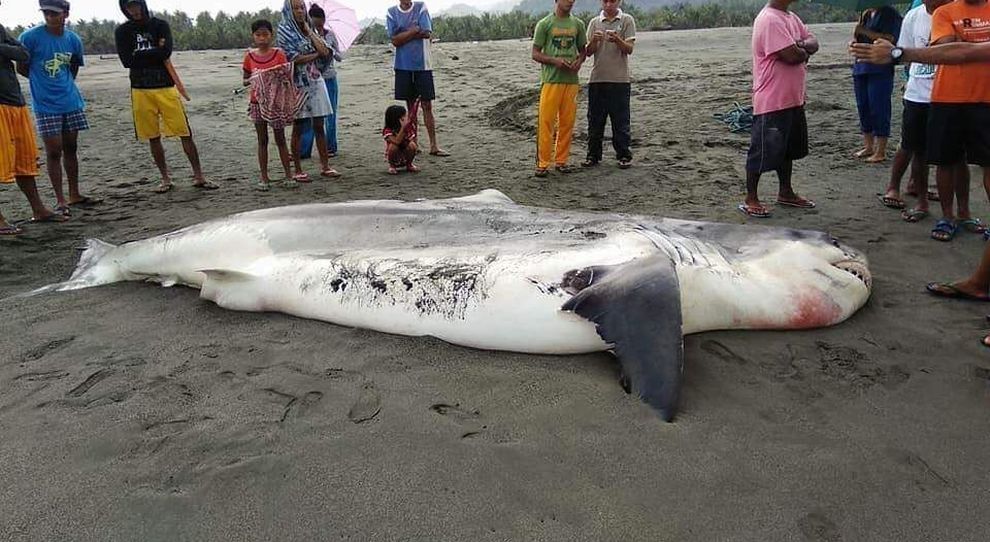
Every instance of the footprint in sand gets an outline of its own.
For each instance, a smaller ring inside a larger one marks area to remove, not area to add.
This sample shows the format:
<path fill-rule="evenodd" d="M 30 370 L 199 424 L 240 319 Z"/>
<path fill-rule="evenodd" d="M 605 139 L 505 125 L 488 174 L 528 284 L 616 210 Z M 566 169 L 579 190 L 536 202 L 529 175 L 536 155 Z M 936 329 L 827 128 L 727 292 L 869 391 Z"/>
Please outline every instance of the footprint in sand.
<path fill-rule="evenodd" d="M 62 379 L 70 374 L 68 372 L 55 370 L 56 371 L 38 372 L 32 372 L 21 374 L 14 378 L 15 381 L 20 381 L 35 382 Z"/>
<path fill-rule="evenodd" d="M 947 489 L 953 486 L 953 482 L 947 477 L 942 475 L 929 465 L 923 458 L 916 454 L 907 450 L 899 449 L 888 449 L 886 452 L 887 456 L 906 470 L 910 472 L 910 478 L 919 489 L 923 491 L 935 491 Z"/>
<path fill-rule="evenodd" d="M 21 362 L 24 363 L 38 360 L 63 348 L 70 343 L 75 340 L 75 336 L 70 336 L 50 341 L 45 344 L 35 347 L 24 353 L 21 357 Z"/>
<path fill-rule="evenodd" d="M 381 403 L 380 396 L 376 390 L 372 382 L 365 383 L 357 400 L 352 406 L 348 414 L 348 418 L 354 423 L 359 424 L 370 420 L 376 417 L 381 411 Z"/>
<path fill-rule="evenodd" d="M 80 397 L 86 393 L 100 382 L 112 374 L 113 371 L 106 369 L 101 369 L 88 377 L 81 383 L 67 393 L 65 396 L 75 398 Z"/>
<path fill-rule="evenodd" d="M 746 365 L 748 360 L 736 353 L 720 342 L 713 340 L 709 340 L 704 342 L 701 346 L 703 350 L 726 362 L 732 363 L 738 365 Z"/>
<path fill-rule="evenodd" d="M 842 540 L 835 523 L 823 513 L 819 510 L 808 514 L 799 519 L 797 523 L 800 531 L 806 540 L 813 542 L 838 542 Z"/>
<path fill-rule="evenodd" d="M 441 403 L 430 405 L 430 410 L 451 420 L 467 429 L 468 430 L 461 435 L 461 439 L 472 438 L 480 435 L 488 429 L 488 425 L 481 425 L 480 421 L 482 417 L 480 411 L 476 410 L 469 410 L 462 407 L 458 404 L 453 405 Z"/>

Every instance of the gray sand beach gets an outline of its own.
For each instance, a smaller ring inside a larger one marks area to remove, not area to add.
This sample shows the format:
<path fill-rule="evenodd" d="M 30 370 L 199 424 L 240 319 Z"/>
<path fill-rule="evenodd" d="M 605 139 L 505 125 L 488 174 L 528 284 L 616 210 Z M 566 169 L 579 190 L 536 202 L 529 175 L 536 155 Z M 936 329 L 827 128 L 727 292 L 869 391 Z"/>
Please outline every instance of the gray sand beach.
<path fill-rule="evenodd" d="M 246 96 L 231 93 L 240 85 L 242 51 L 177 53 L 174 61 L 193 97 L 188 110 L 208 176 L 222 187 L 207 194 L 194 189 L 177 141 L 166 143 L 178 187 L 166 195 L 151 194 L 157 180 L 147 148 L 133 138 L 126 72 L 115 58 L 90 56 L 79 77 L 93 128 L 80 136 L 84 188 L 106 201 L 62 224 L 28 226 L 25 236 L 0 241 L 0 403 L 0 540 L 318 540 L 983 541 L 990 532 L 990 356 L 980 343 L 989 306 L 935 299 L 923 289 L 927 281 L 960 278 L 973 269 L 985 245 L 978 235 L 962 233 L 950 244 L 929 240 L 932 219 L 910 226 L 875 200 L 890 170 L 852 159 L 859 137 L 846 44 L 851 25 L 814 26 L 824 46 L 811 64 L 807 105 L 813 154 L 795 166 L 795 187 L 820 205 L 811 212 L 779 207 L 766 225 L 825 230 L 869 255 L 875 282 L 873 298 L 854 318 L 832 329 L 783 332 L 733 331 L 688 336 L 681 414 L 671 425 L 617 385 L 617 362 L 608 354 L 554 357 L 470 350 L 429 338 L 392 336 L 276 314 L 231 312 L 201 300 L 194 289 L 131 283 L 28 298 L 11 296 L 69 277 L 86 237 L 117 243 L 144 238 L 230 213 L 271 206 L 372 198 L 441 198 L 497 188 L 521 204 L 739 223 L 747 136 L 731 133 L 711 116 L 750 99 L 749 28 L 641 34 L 634 57 L 633 116 L 635 167 L 620 173 L 608 153 L 602 168 L 533 179 L 538 71 L 526 40 L 435 45 L 440 139 L 452 158 L 423 157 L 420 175 L 386 176 L 380 130 L 391 93 L 391 52 L 383 46 L 356 46 L 341 67 L 341 156 L 333 161 L 342 179 L 256 193 L 255 134 L 246 116 Z M 30 215 L 14 186 L 0 188 L 0 209 L 16 220 Z M 583 159 L 585 126 L 583 93 L 573 162 Z M 987 197 L 975 182 L 972 197 L 977 216 L 988 217 Z M 772 201 L 777 178 L 766 176 L 761 195 Z M 52 191 L 44 175 L 38 183 L 49 202 Z"/>

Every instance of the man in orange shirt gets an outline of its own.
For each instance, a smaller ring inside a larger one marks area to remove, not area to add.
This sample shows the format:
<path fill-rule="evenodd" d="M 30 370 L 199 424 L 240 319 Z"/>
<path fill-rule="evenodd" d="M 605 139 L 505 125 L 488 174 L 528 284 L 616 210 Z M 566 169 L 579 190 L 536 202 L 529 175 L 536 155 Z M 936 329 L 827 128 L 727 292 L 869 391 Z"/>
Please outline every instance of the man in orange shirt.
<path fill-rule="evenodd" d="M 960 65 L 939 65 L 934 83 L 928 129 L 928 162 L 937 166 L 936 178 L 943 216 L 932 231 L 932 238 L 942 241 L 951 241 L 960 226 L 969 231 L 981 234 L 985 228 L 979 220 L 972 218 L 969 208 L 969 175 L 967 163 L 982 166 L 984 185 L 990 197 L 990 62 Z M 986 0 L 956 0 L 937 9 L 933 14 L 931 44 L 935 45 L 956 42 L 981 43 L 990 42 L 990 3 Z M 953 197 L 958 199 L 958 217 L 954 214 Z"/>

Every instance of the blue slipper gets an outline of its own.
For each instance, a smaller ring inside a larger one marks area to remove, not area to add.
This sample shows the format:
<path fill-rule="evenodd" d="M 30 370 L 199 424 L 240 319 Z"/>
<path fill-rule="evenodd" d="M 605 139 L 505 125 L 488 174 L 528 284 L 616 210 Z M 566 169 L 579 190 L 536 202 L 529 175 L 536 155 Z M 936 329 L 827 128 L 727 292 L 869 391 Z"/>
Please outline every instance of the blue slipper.
<path fill-rule="evenodd" d="M 943 218 L 938 221 L 937 222 L 932 230 L 931 235 L 932 239 L 944 242 L 948 242 L 953 239 L 958 230 L 958 226 L 952 221 Z"/>

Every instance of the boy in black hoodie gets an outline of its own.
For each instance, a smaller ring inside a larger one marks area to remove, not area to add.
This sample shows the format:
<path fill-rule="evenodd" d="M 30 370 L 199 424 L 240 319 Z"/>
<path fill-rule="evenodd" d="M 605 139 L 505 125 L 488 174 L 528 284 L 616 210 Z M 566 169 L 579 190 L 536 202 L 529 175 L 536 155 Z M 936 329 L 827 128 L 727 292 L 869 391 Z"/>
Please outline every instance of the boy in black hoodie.
<path fill-rule="evenodd" d="M 197 148 L 193 140 L 183 104 L 169 69 L 173 43 L 169 24 L 162 20 L 152 17 L 144 0 L 119 0 L 120 9 L 129 20 L 117 28 L 115 34 L 116 49 L 123 65 L 130 70 L 132 108 L 136 134 L 139 139 L 148 140 L 153 158 L 161 174 L 162 182 L 154 191 L 161 193 L 171 190 L 172 184 L 165 159 L 161 137 L 180 137 L 194 174 L 194 186 L 203 189 L 216 189 L 217 185 L 205 179 L 201 167 Z"/>

